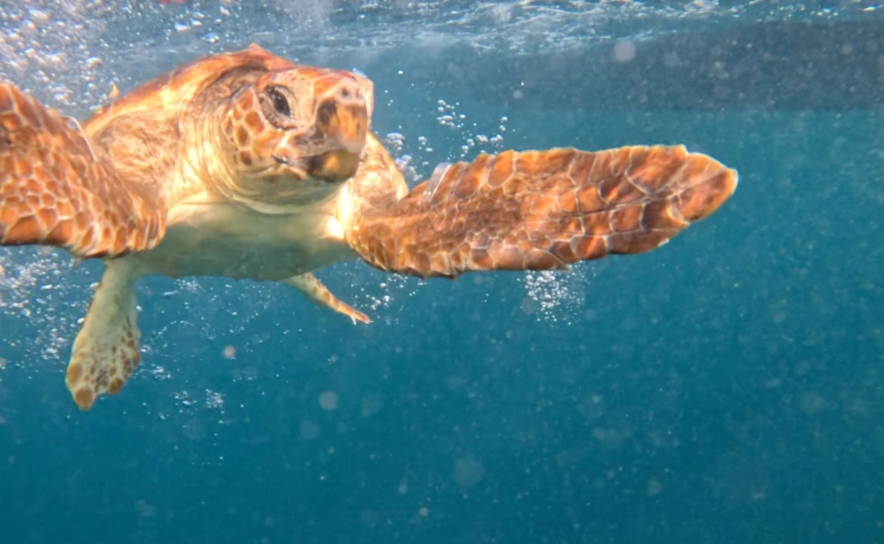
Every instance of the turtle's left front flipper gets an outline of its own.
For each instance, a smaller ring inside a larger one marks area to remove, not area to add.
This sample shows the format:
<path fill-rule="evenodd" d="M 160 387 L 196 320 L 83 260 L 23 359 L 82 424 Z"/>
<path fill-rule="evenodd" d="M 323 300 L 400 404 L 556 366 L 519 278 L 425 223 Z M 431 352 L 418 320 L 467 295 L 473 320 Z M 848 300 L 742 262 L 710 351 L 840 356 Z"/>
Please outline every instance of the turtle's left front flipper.
<path fill-rule="evenodd" d="M 152 248 L 160 241 L 165 231 L 166 204 L 159 186 L 132 182 L 119 175 L 108 157 L 94 154 L 86 135 L 75 122 L 47 109 L 34 99 L 11 85 L 0 83 L 0 245 L 44 244 L 64 247 L 77 257 L 113 257 Z"/>
<path fill-rule="evenodd" d="M 496 156 L 482 155 L 471 163 L 455 163 L 437 179 L 419 185 L 410 194 L 382 209 L 371 209 L 354 218 L 345 235 L 349 244 L 368 263 L 383 270 L 423 277 L 455 277 L 466 271 L 491 270 L 559 269 L 578 261 L 602 258 L 610 254 L 635 254 L 655 249 L 692 223 L 710 215 L 732 195 L 737 185 L 737 173 L 704 154 L 688 153 L 684 147 L 638 146 L 595 152 L 583 152 L 572 149 L 523 152 L 508 151 Z"/>

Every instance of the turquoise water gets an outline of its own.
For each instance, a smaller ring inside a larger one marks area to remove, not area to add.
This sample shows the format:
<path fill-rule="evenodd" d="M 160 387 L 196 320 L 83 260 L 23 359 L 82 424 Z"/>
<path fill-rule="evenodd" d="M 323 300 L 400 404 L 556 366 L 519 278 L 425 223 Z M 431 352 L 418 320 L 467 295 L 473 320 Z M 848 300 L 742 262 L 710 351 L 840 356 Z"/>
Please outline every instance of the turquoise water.
<path fill-rule="evenodd" d="M 143 364 L 121 393 L 81 414 L 70 400 L 63 379 L 70 344 L 102 266 L 90 262 L 72 270 L 65 254 L 31 249 L 0 250 L 0 543 L 159 542 L 191 543 L 524 542 L 884 542 L 884 297 L 881 228 L 884 187 L 884 110 L 881 106 L 884 48 L 855 29 L 882 27 L 877 8 L 869 3 L 764 12 L 722 3 L 690 19 L 676 5 L 534 3 L 495 26 L 480 17 L 484 5 L 445 3 L 442 7 L 278 2 L 263 8 L 275 16 L 265 19 L 232 6 L 222 25 L 175 30 L 197 10 L 212 20 L 222 5 L 93 8 L 101 13 L 41 6 L 82 35 L 71 44 L 44 39 L 67 56 L 56 65 L 41 61 L 48 52 L 12 38 L 24 19 L 7 17 L 3 72 L 58 108 L 83 114 L 115 80 L 124 91 L 163 69 L 201 53 L 261 42 L 279 54 L 366 71 L 379 93 L 373 128 L 380 134 L 400 133 L 405 145 L 390 147 L 423 177 L 440 161 L 476 156 L 478 135 L 502 135 L 502 148 L 544 148 L 563 145 L 594 149 L 637 143 L 684 143 L 740 170 L 740 189 L 720 211 L 653 253 L 581 264 L 568 274 L 477 273 L 454 282 L 396 279 L 354 262 L 337 265 L 317 274 L 338 296 L 370 314 L 375 323 L 364 327 L 311 305 L 287 286 L 212 279 L 148 278 L 139 285 Z M 687 47 L 710 28 L 724 35 L 736 28 L 791 54 L 793 71 L 749 85 L 753 64 L 712 77 L 692 64 L 676 77 L 642 70 L 624 75 L 629 63 Z M 401 44 L 401 35 L 422 29 L 457 38 L 423 50 Z M 835 56 L 815 60 L 816 77 L 802 79 L 800 56 L 816 47 Z M 599 62 L 624 41 L 637 47 L 634 61 Z M 595 77 L 636 84 L 617 93 Z M 113 46 L 119 50 L 95 67 L 87 60 Z M 50 71 L 57 91 L 34 82 Z M 800 47 L 806 36 L 829 36 L 822 43 Z M 436 119 L 453 111 L 457 130 Z M 643 102 L 628 92 L 655 89 Z M 600 21 L 580 34 L 576 21 Z M 300 33 L 279 35 L 288 20 Z M 758 32 L 763 19 L 775 28 Z"/>

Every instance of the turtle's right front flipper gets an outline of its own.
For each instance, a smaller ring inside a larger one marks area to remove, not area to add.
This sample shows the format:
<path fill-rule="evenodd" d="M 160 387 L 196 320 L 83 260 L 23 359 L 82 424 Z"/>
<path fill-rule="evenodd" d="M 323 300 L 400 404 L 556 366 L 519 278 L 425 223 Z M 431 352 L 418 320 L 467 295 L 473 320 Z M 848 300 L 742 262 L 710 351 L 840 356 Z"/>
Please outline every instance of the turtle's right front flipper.
<path fill-rule="evenodd" d="M 129 183 L 118 176 L 108 157 L 94 155 L 84 131 L 73 121 L 49 110 L 12 85 L 0 84 L 0 245 L 44 244 L 64 247 L 77 257 L 113 257 L 150 249 L 161 240 L 165 232 L 166 204 L 156 187 Z"/>

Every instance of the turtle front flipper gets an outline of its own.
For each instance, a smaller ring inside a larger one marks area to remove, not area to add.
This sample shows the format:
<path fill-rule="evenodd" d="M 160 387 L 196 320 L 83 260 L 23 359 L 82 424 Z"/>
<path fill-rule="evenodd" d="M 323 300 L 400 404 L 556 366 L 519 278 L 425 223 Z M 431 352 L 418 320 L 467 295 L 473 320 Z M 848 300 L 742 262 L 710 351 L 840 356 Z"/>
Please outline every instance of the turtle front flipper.
<path fill-rule="evenodd" d="M 491 270 L 559 269 L 578 261 L 602 258 L 610 254 L 634 254 L 654 250 L 694 222 L 709 216 L 733 194 L 737 184 L 737 173 L 705 155 L 687 152 L 683 146 L 635 146 L 596 152 L 584 152 L 572 149 L 520 152 L 507 151 L 496 156 L 481 155 L 471 163 L 458 163 L 385 208 L 369 210 L 354 218 L 345 236 L 350 245 L 368 263 L 383 270 L 423 277 L 455 277 L 466 271 Z"/>
<path fill-rule="evenodd" d="M 351 318 L 354 324 L 358 321 L 369 325 L 371 321 L 365 314 L 353 308 L 340 300 L 323 284 L 311 273 L 306 273 L 282 280 L 283 282 L 296 288 L 310 301 L 320 306 L 325 307 Z"/>
<path fill-rule="evenodd" d="M 87 138 L 75 121 L 48 110 L 34 99 L 9 84 L 0 84 L 0 245 L 44 244 L 64 247 L 77 257 L 112 257 L 153 248 L 165 232 L 166 208 L 164 200 L 155 186 L 130 183 L 119 177 L 108 157 L 94 154 Z"/>
<path fill-rule="evenodd" d="M 139 344 L 140 334 L 137 324 L 136 294 L 133 286 L 139 275 L 129 258 L 109 261 L 89 308 L 82 327 L 74 343 L 66 375 L 66 384 L 76 404 L 83 410 L 89 410 L 100 394 L 117 394 L 138 365 L 140 358 Z"/>

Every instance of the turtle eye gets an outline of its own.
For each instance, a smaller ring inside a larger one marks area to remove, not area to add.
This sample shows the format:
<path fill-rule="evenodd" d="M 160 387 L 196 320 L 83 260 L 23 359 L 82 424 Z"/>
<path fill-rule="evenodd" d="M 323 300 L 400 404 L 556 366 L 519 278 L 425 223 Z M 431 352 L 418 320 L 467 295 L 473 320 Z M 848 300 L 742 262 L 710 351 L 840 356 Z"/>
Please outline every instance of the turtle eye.
<path fill-rule="evenodd" d="M 286 96 L 276 89 L 272 88 L 268 90 L 268 96 L 276 112 L 289 118 L 291 115 L 290 105 Z"/>

